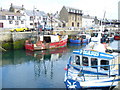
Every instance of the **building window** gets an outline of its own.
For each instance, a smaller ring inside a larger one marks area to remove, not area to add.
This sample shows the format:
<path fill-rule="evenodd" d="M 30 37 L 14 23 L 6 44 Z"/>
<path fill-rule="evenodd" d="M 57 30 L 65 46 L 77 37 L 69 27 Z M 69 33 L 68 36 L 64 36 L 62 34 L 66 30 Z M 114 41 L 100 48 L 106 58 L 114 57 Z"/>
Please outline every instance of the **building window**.
<path fill-rule="evenodd" d="M 30 23 L 30 25 L 33 25 L 33 23 Z"/>
<path fill-rule="evenodd" d="M 21 21 L 21 24 L 24 24 L 24 21 Z"/>
<path fill-rule="evenodd" d="M 17 21 L 15 21 L 15 25 L 19 25 L 19 22 Z"/>
<path fill-rule="evenodd" d="M 13 24 L 13 21 L 9 21 L 9 24 Z"/>
<path fill-rule="evenodd" d="M 12 16 L 12 20 L 14 20 L 14 16 Z"/>
<path fill-rule="evenodd" d="M 67 24 L 63 23 L 63 27 L 67 26 L 65 25 Z"/>
<path fill-rule="evenodd" d="M 74 16 L 73 15 L 72 20 L 74 20 Z"/>
<path fill-rule="evenodd" d="M 10 20 L 10 16 L 8 16 L 8 20 Z"/>
<path fill-rule="evenodd" d="M 33 21 L 33 16 L 30 16 L 30 21 Z"/>
<path fill-rule="evenodd" d="M 41 17 L 39 17 L 39 20 L 41 20 Z"/>
<path fill-rule="evenodd" d="M 79 27 L 79 21 L 77 24 L 77 27 Z"/>
<path fill-rule="evenodd" d="M 72 22 L 72 27 L 74 27 L 74 22 Z"/>
<path fill-rule="evenodd" d="M 2 20 L 6 20 L 6 16 L 2 16 Z"/>
<path fill-rule="evenodd" d="M 17 20 L 20 20 L 22 18 L 19 16 L 17 16 Z"/>

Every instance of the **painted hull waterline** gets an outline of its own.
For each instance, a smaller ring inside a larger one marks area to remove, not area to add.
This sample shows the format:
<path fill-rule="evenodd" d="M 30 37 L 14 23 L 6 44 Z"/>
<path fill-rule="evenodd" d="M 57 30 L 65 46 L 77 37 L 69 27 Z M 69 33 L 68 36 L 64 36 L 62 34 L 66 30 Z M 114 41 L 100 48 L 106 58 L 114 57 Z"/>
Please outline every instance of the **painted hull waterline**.
<path fill-rule="evenodd" d="M 34 51 L 35 50 L 40 50 L 49 49 L 58 48 L 65 47 L 67 44 L 67 38 L 63 39 L 57 42 L 45 43 L 40 43 L 40 42 L 39 40 L 39 44 L 27 43 L 25 43 L 25 49 L 28 50 Z"/>
<path fill-rule="evenodd" d="M 70 43 L 78 44 L 85 43 L 89 43 L 88 39 L 81 40 L 77 40 L 69 39 Z"/>

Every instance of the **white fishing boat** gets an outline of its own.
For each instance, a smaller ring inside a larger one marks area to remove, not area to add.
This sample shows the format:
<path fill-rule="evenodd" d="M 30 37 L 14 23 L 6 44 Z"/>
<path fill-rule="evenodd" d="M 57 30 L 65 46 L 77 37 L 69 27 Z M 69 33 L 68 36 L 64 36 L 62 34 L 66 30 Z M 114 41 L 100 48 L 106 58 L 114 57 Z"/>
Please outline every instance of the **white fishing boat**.
<path fill-rule="evenodd" d="M 96 42 L 105 43 L 103 42 L 107 43 L 112 42 L 114 40 L 114 36 L 112 34 L 103 32 L 93 32 L 91 35 L 91 40 L 89 41 L 94 42 Z"/>
<path fill-rule="evenodd" d="M 118 55 L 117 53 L 109 52 L 107 51 L 111 51 L 113 50 L 108 50 L 109 47 L 105 46 L 107 45 L 102 44 L 98 43 L 100 44 L 88 44 L 90 45 L 86 47 L 86 49 L 75 50 L 74 49 L 73 54 L 70 58 L 66 68 L 64 69 L 66 70 L 64 82 L 65 82 L 66 88 L 76 88 L 87 89 L 89 88 L 91 90 L 99 88 L 101 90 L 105 90 L 103 89 L 110 90 L 116 86 L 118 85 L 118 81 L 120 80 L 118 77 L 119 72 L 118 71 Z M 100 49 L 103 48 L 105 49 Z"/>

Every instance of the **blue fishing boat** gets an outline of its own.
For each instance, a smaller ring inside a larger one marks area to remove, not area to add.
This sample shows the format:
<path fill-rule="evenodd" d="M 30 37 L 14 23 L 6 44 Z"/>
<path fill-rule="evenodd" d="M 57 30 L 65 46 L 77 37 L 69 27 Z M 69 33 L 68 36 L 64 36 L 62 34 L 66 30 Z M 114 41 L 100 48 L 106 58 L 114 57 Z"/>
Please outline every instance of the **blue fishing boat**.
<path fill-rule="evenodd" d="M 120 80 L 118 77 L 119 74 L 118 69 L 119 65 L 118 64 L 118 54 L 113 52 L 107 52 L 107 50 L 103 49 L 105 51 L 98 51 L 94 49 L 90 49 L 86 48 L 87 49 L 83 49 L 75 50 L 74 49 L 73 54 L 70 58 L 66 68 L 65 67 L 66 72 L 65 75 L 64 82 L 66 86 L 66 88 L 79 88 L 83 90 L 83 89 L 87 89 L 89 88 L 90 90 L 99 88 L 101 90 L 105 90 L 103 89 L 110 90 L 114 88 L 114 87 L 118 85 L 118 81 Z"/>
<path fill-rule="evenodd" d="M 76 34 L 78 35 L 73 35 L 69 40 L 70 43 L 78 44 L 85 43 L 89 43 L 90 39 L 91 36 L 88 34 Z"/>

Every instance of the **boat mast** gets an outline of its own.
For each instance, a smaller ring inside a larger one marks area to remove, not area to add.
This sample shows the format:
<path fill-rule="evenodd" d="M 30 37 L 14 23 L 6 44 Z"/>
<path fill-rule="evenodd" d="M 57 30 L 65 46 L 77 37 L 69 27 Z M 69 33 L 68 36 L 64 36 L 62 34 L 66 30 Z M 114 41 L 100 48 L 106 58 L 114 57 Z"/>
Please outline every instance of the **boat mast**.
<path fill-rule="evenodd" d="M 105 17 L 106 11 L 105 11 L 103 16 L 103 20 L 102 18 L 100 25 L 101 26 L 100 31 L 101 32 L 104 30 L 103 23 L 105 21 Z"/>

